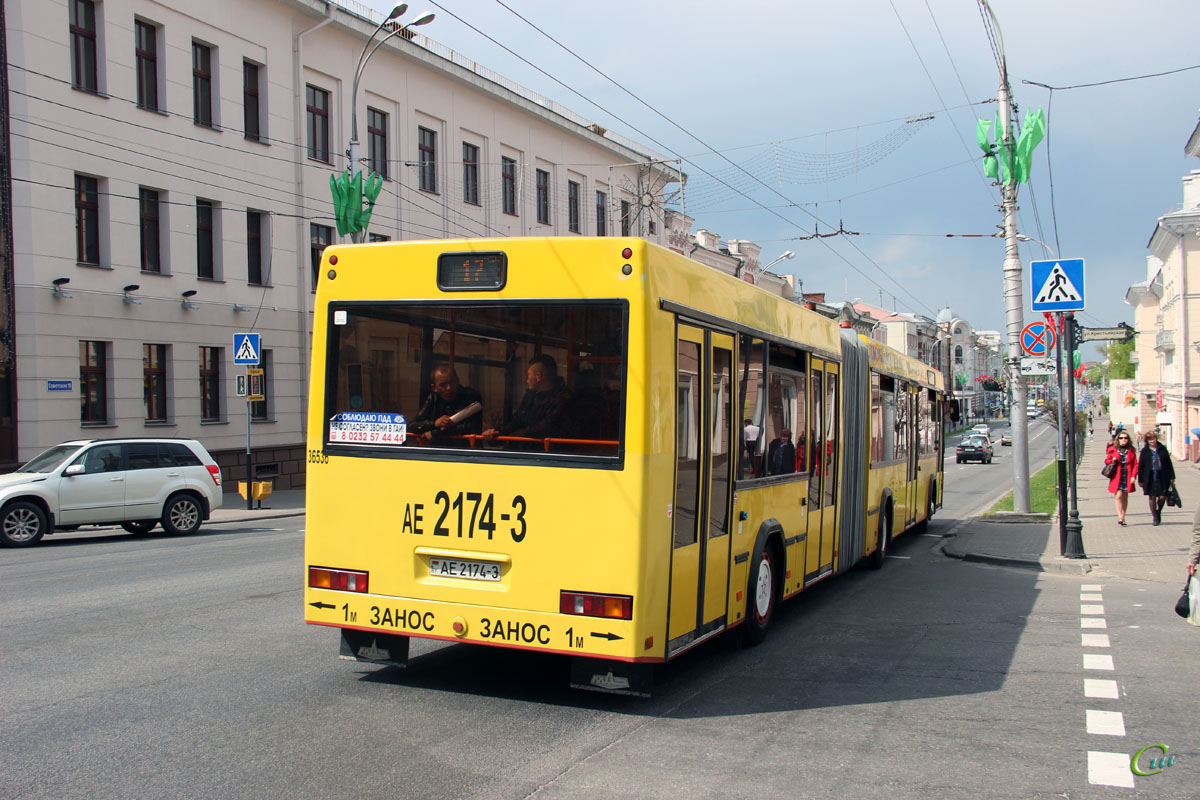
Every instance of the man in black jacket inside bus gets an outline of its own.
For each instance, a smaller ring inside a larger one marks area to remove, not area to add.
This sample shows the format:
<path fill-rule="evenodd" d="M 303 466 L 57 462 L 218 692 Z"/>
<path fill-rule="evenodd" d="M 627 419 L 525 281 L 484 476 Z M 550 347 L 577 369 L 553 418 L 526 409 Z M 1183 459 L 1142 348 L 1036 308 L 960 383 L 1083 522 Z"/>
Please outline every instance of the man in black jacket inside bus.
<path fill-rule="evenodd" d="M 465 417 L 455 421 L 452 416 L 476 404 L 481 404 L 480 392 L 472 388 L 462 386 L 454 368 L 448 364 L 440 364 L 431 370 L 431 391 L 424 405 L 413 422 L 408 425 L 408 432 L 419 435 L 426 443 L 446 435 L 480 434 L 482 426 L 482 406 Z"/>
<path fill-rule="evenodd" d="M 559 437 L 568 435 L 565 416 L 570 399 L 570 394 L 563 379 L 557 375 L 557 364 L 549 354 L 540 354 L 530 360 L 527 370 L 527 391 L 511 419 L 499 429 L 493 428 L 483 432 L 486 441 L 492 441 L 498 436 L 507 436 L 537 438 Z"/>

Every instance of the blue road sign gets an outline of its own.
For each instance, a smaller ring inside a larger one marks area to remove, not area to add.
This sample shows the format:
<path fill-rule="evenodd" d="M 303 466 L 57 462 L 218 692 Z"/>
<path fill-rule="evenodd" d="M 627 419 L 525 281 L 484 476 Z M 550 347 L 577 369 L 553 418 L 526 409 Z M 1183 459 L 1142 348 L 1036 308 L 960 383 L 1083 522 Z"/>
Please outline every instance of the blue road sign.
<path fill-rule="evenodd" d="M 1023 351 L 1031 356 L 1037 357 L 1046 356 L 1054 346 L 1055 338 L 1054 330 L 1041 322 L 1035 322 L 1027 325 L 1022 331 L 1021 344 Z"/>
<path fill-rule="evenodd" d="M 1032 310 L 1036 312 L 1057 311 L 1077 311 L 1085 309 L 1085 272 L 1083 259 L 1056 259 L 1030 262 L 1031 278 L 1030 282 L 1032 302 Z"/>
<path fill-rule="evenodd" d="M 259 365 L 261 356 L 261 334 L 255 333 L 235 333 L 233 337 L 234 365 Z"/>

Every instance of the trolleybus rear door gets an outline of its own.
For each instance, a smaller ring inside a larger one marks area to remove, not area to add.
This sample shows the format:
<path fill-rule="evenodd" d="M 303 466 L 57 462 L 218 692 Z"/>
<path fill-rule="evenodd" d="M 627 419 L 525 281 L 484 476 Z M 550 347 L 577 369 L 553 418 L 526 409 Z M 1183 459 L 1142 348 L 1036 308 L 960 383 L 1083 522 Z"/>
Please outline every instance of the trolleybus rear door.
<path fill-rule="evenodd" d="M 680 324 L 677 345 L 676 423 L 676 481 L 672 518 L 673 538 L 668 636 L 668 654 L 676 652 L 726 625 L 730 553 L 729 526 L 734 449 L 732 336 Z"/>

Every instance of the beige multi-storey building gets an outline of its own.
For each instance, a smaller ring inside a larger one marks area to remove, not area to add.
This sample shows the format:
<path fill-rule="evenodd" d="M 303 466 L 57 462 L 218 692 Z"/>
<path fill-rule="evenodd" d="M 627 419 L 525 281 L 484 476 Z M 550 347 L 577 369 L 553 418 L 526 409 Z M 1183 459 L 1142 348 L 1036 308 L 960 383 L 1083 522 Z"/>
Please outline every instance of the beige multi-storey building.
<path fill-rule="evenodd" d="M 1125 300 L 1135 307 L 1137 371 L 1134 386 L 1139 405 L 1138 425 L 1142 431 L 1158 427 L 1169 450 L 1178 457 L 1185 455 L 1191 462 L 1200 459 L 1200 170 L 1194 170 L 1183 178 L 1183 203 L 1176 210 L 1159 217 L 1147 246 L 1153 255 L 1148 259 L 1148 280 L 1131 286 Z M 1185 148 L 1187 155 L 1200 157 L 1200 127 L 1198 123 Z"/>
<path fill-rule="evenodd" d="M 664 244 L 663 187 L 682 179 L 677 169 L 656 155 L 393 22 L 377 31 L 388 40 L 370 57 L 353 97 L 357 60 L 383 18 L 348 0 L 213 0 L 204 3 L 142 0 L 6 0 L 0 13 L 7 45 L 2 217 L 3 300 L 0 304 L 0 463 L 12 465 L 61 440 L 95 435 L 173 435 L 198 438 L 218 457 L 231 484 L 243 476 L 248 439 L 258 474 L 276 476 L 278 489 L 302 485 L 308 359 L 317 266 L 323 247 L 337 240 L 329 177 L 348 168 L 345 148 L 356 112 L 363 167 L 382 175 L 383 185 L 369 230 L 371 240 L 534 235 L 636 235 Z M 248 405 L 236 394 L 232 342 L 236 332 L 260 332 L 266 400 Z"/>

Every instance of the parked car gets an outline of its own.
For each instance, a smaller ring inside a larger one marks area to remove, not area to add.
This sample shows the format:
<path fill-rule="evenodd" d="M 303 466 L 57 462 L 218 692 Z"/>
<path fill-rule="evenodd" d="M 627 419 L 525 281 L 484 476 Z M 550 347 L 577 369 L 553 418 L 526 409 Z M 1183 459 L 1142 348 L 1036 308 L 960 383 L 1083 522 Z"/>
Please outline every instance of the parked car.
<path fill-rule="evenodd" d="M 157 438 L 73 440 L 47 449 L 14 472 L 0 476 L 0 545 L 15 547 L 32 545 L 56 530 L 73 530 L 83 525 L 119 525 L 134 534 L 148 533 L 159 523 L 169 534 L 193 534 L 223 501 L 220 469 L 206 449 L 196 440 Z"/>
<path fill-rule="evenodd" d="M 1000 441 L 1001 446 L 1012 446 L 1012 435 L 1010 431 L 1006 431 L 1001 434 Z"/>
<path fill-rule="evenodd" d="M 986 463 L 991 463 L 993 456 L 993 450 L 990 440 L 982 434 L 964 435 L 956 449 L 956 462 L 961 464 L 965 461 L 976 460 Z"/>

